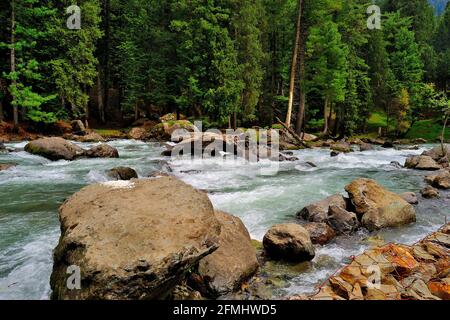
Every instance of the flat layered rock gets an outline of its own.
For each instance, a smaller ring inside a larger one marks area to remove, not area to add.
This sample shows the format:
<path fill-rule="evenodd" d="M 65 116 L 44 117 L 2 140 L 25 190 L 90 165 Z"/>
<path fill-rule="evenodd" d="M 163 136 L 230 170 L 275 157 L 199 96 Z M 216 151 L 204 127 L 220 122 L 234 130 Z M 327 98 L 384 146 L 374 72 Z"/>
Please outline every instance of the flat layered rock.
<path fill-rule="evenodd" d="M 432 234 L 413 246 L 397 244 L 391 244 L 367 250 L 362 254 L 353 258 L 351 263 L 342 269 L 338 274 L 330 277 L 320 289 L 318 293 L 310 296 L 296 296 L 287 298 L 291 300 L 299 299 L 306 300 L 398 300 L 403 299 L 426 300 L 450 300 L 450 284 L 448 271 L 450 255 L 450 223 L 440 230 Z"/>

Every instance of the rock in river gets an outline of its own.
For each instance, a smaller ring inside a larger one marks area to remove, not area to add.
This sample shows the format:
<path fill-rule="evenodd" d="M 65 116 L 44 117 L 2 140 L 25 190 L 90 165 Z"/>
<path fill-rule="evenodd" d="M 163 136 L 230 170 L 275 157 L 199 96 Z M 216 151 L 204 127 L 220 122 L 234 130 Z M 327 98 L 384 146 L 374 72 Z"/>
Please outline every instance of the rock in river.
<path fill-rule="evenodd" d="M 346 209 L 346 202 L 343 196 L 339 194 L 335 194 L 325 199 L 309 205 L 301 210 L 297 215 L 297 216 L 301 217 L 306 220 L 313 222 L 326 222 L 328 219 L 328 215 L 329 207 L 333 205 Z"/>
<path fill-rule="evenodd" d="M 355 213 L 350 212 L 339 206 L 331 205 L 329 209 L 328 216 L 328 224 L 339 234 L 349 234 L 357 230 L 359 226 L 359 222 Z"/>
<path fill-rule="evenodd" d="M 431 186 L 427 186 L 421 190 L 421 196 L 422 194 L 423 198 L 430 199 L 436 199 L 440 198 L 440 194 L 439 191 Z"/>
<path fill-rule="evenodd" d="M 373 180 L 369 179 L 357 179 L 350 184 L 345 188 L 348 193 L 352 202 L 356 209 L 356 213 L 362 217 L 361 221 L 363 226 L 370 230 L 374 230 L 387 227 L 396 227 L 416 221 L 416 214 L 412 205 L 408 203 L 398 195 L 383 188 Z"/>
<path fill-rule="evenodd" d="M 85 152 L 85 155 L 90 158 L 119 158 L 119 154 L 117 149 L 107 144 L 100 144 L 93 147 Z"/>
<path fill-rule="evenodd" d="M 18 165 L 15 163 L 0 163 L 0 171 L 2 171 L 7 170 L 16 166 Z"/>
<path fill-rule="evenodd" d="M 400 197 L 410 204 L 415 205 L 419 203 L 416 193 L 412 192 L 407 192 L 400 194 Z"/>
<path fill-rule="evenodd" d="M 198 267 L 198 273 L 206 287 L 208 291 L 205 295 L 215 297 L 229 293 L 239 288 L 241 284 L 256 272 L 258 268 L 258 262 L 256 256 L 256 251 L 252 244 L 250 236 L 245 226 L 239 218 L 220 211 L 216 211 L 216 217 L 222 225 L 219 237 L 219 248 L 214 252 L 201 260 Z"/>
<path fill-rule="evenodd" d="M 289 224 L 281 224 L 273 226 L 264 236 L 263 243 L 266 253 L 272 258 L 277 260 L 294 261 L 296 262 L 309 261 L 313 259 L 315 255 L 315 251 L 308 231 L 303 227 L 297 224 L 287 223 Z"/>
<path fill-rule="evenodd" d="M 111 178 L 117 180 L 127 180 L 135 179 L 139 178 L 135 170 L 131 168 L 127 167 L 117 167 L 107 171 L 107 175 Z"/>
<path fill-rule="evenodd" d="M 78 157 L 83 156 L 85 151 L 81 148 L 74 144 L 62 138 L 56 137 L 49 138 L 44 138 L 32 141 L 28 143 L 25 147 L 25 151 L 29 152 L 29 153 L 41 156 L 54 161 L 63 159 L 66 160 L 73 160 Z"/>
<path fill-rule="evenodd" d="M 51 277 L 52 299 L 162 299 L 184 278 L 185 273 L 196 265 L 203 258 L 217 249 L 221 226 L 215 215 L 213 207 L 207 195 L 172 177 L 163 177 L 158 179 L 110 182 L 88 186 L 78 192 L 62 205 L 59 212 L 61 227 L 61 236 L 54 253 L 54 263 Z M 81 272 L 81 290 L 69 290 L 66 284 L 70 274 L 67 274 L 68 267 L 73 265 L 78 266 Z"/>
<path fill-rule="evenodd" d="M 302 226 L 309 232 L 311 240 L 313 244 L 318 244 L 323 245 L 329 242 L 333 239 L 335 238 L 336 234 L 334 230 L 328 225 L 325 223 L 321 223 L 311 222 L 313 223 L 308 223 Z"/>

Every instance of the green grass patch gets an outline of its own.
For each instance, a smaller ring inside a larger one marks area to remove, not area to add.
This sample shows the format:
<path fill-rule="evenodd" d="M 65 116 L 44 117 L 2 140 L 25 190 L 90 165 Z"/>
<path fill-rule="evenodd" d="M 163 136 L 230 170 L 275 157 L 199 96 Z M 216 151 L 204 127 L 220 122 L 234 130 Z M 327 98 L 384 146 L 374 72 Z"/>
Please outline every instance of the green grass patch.
<path fill-rule="evenodd" d="M 94 129 L 95 132 L 99 134 L 105 138 L 113 138 L 123 136 L 124 134 L 121 130 L 115 129 Z"/>
<path fill-rule="evenodd" d="M 413 125 L 404 138 L 411 139 L 422 138 L 430 141 L 431 142 L 439 140 L 442 132 L 442 125 L 439 121 L 433 120 L 422 120 L 414 123 Z M 446 128 L 445 140 L 450 140 L 450 128 Z"/>

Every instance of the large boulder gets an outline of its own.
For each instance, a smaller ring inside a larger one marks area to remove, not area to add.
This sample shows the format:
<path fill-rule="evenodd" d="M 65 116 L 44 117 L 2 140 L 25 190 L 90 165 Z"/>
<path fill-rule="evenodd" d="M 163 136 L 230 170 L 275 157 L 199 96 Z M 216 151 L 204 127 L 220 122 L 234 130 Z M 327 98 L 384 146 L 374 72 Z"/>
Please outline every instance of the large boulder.
<path fill-rule="evenodd" d="M 349 234 L 357 230 L 359 226 L 359 222 L 357 217 L 355 213 L 350 212 L 339 206 L 331 205 L 328 212 L 328 224 L 339 234 Z"/>
<path fill-rule="evenodd" d="M 273 226 L 265 235 L 263 241 L 263 245 L 266 252 L 270 257 L 277 260 L 294 261 L 296 262 L 309 261 L 313 259 L 315 255 L 315 251 L 308 232 L 305 228 L 297 224 L 281 224 Z"/>
<path fill-rule="evenodd" d="M 117 149 L 107 144 L 98 144 L 85 152 L 85 155 L 90 158 L 119 158 L 119 154 Z"/>
<path fill-rule="evenodd" d="M 336 233 L 335 232 L 330 226 L 325 223 L 321 223 L 311 222 L 313 223 L 308 223 L 302 226 L 309 232 L 312 243 L 315 244 L 323 245 L 329 242 L 336 237 Z"/>
<path fill-rule="evenodd" d="M 136 179 L 139 177 L 138 176 L 135 170 L 131 168 L 127 167 L 117 167 L 107 171 L 107 174 L 109 178 L 116 180 L 127 180 Z"/>
<path fill-rule="evenodd" d="M 83 156 L 85 151 L 80 147 L 62 138 L 56 137 L 52 137 L 50 138 L 44 138 L 32 141 L 28 143 L 25 147 L 25 151 L 29 152 L 29 153 L 41 156 L 54 161 L 63 159 L 66 160 L 73 160 L 78 157 Z"/>
<path fill-rule="evenodd" d="M 200 260 L 217 249 L 221 226 L 214 213 L 214 209 L 207 195 L 172 177 L 164 177 L 157 179 L 126 181 L 116 181 L 88 186 L 78 192 L 62 205 L 59 211 L 61 226 L 61 236 L 54 253 L 54 264 L 50 282 L 53 299 L 126 299 L 163 299 L 185 276 L 186 272 L 195 267 Z M 69 266 L 77 266 L 81 272 L 81 290 L 68 290 L 67 283 Z"/>
<path fill-rule="evenodd" d="M 243 282 L 255 273 L 258 268 L 258 262 L 256 256 L 256 251 L 252 245 L 250 236 L 245 226 L 239 218 L 220 211 L 216 211 L 216 217 L 221 224 L 221 231 L 219 237 L 219 248 L 214 252 L 201 260 L 198 267 L 198 273 L 208 291 L 205 295 L 215 297 L 229 293 L 239 288 Z"/>
<path fill-rule="evenodd" d="M 346 202 L 343 196 L 339 194 L 335 194 L 325 199 L 312 204 L 307 206 L 297 213 L 297 216 L 302 218 L 311 222 L 326 222 L 328 219 L 328 214 L 330 206 L 334 205 L 346 209 Z"/>
<path fill-rule="evenodd" d="M 361 222 L 363 226 L 370 230 L 374 230 L 387 227 L 396 227 L 416 221 L 416 214 L 412 205 L 408 203 L 398 195 L 383 188 L 373 180 L 369 179 L 357 179 L 344 188 L 348 193 L 358 215 L 362 216 Z"/>

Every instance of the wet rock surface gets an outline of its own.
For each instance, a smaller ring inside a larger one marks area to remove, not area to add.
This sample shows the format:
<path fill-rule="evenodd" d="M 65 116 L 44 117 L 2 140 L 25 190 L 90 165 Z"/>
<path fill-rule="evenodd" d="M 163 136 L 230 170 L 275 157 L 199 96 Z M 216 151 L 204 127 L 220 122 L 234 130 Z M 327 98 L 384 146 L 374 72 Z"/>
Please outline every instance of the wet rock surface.
<path fill-rule="evenodd" d="M 367 250 L 362 254 L 353 258 L 352 262 L 341 270 L 338 274 L 329 278 L 316 294 L 308 296 L 304 295 L 288 297 L 292 300 L 382 300 L 398 300 L 402 299 L 427 300 L 450 300 L 449 272 L 450 250 L 450 223 L 416 244 L 410 246 L 399 244 L 391 244 Z M 379 277 L 373 277 L 375 269 Z"/>
<path fill-rule="evenodd" d="M 312 260 L 316 254 L 308 231 L 298 224 L 280 224 L 272 227 L 265 235 L 263 241 L 264 248 L 270 258 L 277 260 L 294 261 L 299 262 Z"/>
<path fill-rule="evenodd" d="M 174 178 L 166 177 L 157 179 L 111 182 L 89 186 L 78 192 L 60 207 L 61 237 L 54 253 L 54 264 L 51 279 L 52 299 L 158 299 L 166 297 L 185 276 L 186 272 L 193 267 L 203 258 L 218 248 L 218 238 L 221 228 L 207 195 Z M 81 272 L 81 290 L 71 290 L 67 288 L 67 268 L 72 265 L 79 265 Z"/>

